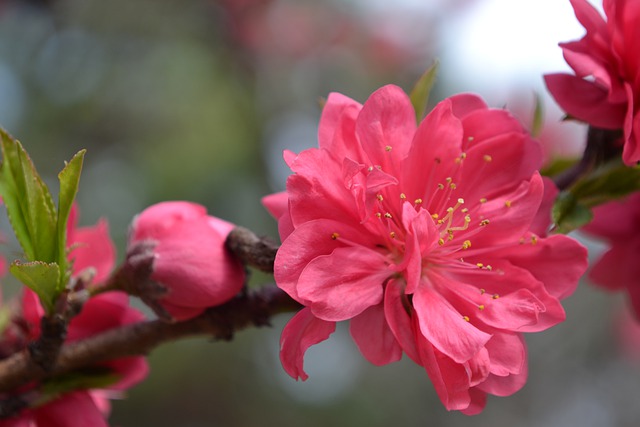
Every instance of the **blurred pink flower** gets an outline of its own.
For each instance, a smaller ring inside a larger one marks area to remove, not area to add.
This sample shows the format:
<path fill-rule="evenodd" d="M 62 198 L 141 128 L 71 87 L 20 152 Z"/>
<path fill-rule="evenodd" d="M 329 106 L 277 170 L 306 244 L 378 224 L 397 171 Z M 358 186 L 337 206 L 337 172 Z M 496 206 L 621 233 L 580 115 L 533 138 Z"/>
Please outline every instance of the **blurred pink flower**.
<path fill-rule="evenodd" d="M 624 129 L 623 161 L 630 166 L 640 161 L 640 70 L 640 3 L 635 0 L 604 0 L 603 6 L 608 21 L 603 19 L 596 9 L 585 0 L 571 0 L 577 18 L 587 31 L 585 36 L 580 40 L 560 44 L 567 62 L 574 71 L 575 75 L 561 73 L 545 75 L 547 87 L 558 103 L 567 113 L 593 126 L 608 129 Z"/>
<path fill-rule="evenodd" d="M 640 264 L 637 259 L 640 249 L 640 193 L 635 193 L 621 201 L 614 201 L 594 208 L 594 220 L 582 229 L 592 235 L 603 238 L 610 244 L 610 248 L 597 262 L 590 271 L 589 277 L 596 284 L 609 291 L 618 291 L 623 290 L 627 292 L 636 317 L 640 320 Z"/>
<path fill-rule="evenodd" d="M 462 94 L 443 101 L 416 127 L 415 113 L 406 94 L 396 86 L 386 86 L 374 93 L 363 106 L 341 94 L 330 94 L 319 127 L 319 149 L 309 149 L 297 155 L 285 151 L 285 160 L 294 173 L 287 181 L 287 192 L 264 198 L 265 205 L 277 219 L 283 243 L 275 260 L 275 278 L 278 286 L 306 307 L 287 324 L 281 337 L 281 358 L 284 368 L 294 378 L 308 378 L 303 369 L 303 354 L 312 345 L 328 338 L 338 321 L 350 320 L 350 333 L 364 357 L 377 366 L 399 360 L 403 352 L 425 368 L 446 408 L 472 414 L 483 410 L 487 394 L 509 395 L 523 386 L 527 375 L 525 342 L 519 333 L 541 331 L 562 321 L 566 316 L 558 300 L 572 293 L 586 266 L 586 250 L 571 238 L 559 235 L 545 238 L 529 231 L 543 199 L 544 184 L 537 170 L 541 161 L 540 147 L 507 111 L 488 108 L 480 98 Z M 543 228 L 548 219 L 537 217 L 537 228 Z"/>
<path fill-rule="evenodd" d="M 109 411 L 108 397 L 118 397 L 120 393 L 143 380 L 148 375 L 148 364 L 143 356 L 133 356 L 105 362 L 99 366 L 107 368 L 117 376 L 117 380 L 105 389 L 95 390 L 78 390 L 58 396 L 37 407 L 25 409 L 12 419 L 0 421 L 0 427 L 10 427 L 107 426 L 105 418 Z M 143 320 L 144 316 L 139 312 L 129 307 L 127 294 L 120 292 L 109 292 L 91 298 L 84 306 L 82 310 L 69 324 L 65 342 L 72 342 L 84 339 L 118 327 Z M 96 226 L 76 228 L 77 211 L 75 207 L 69 220 L 68 237 L 68 245 L 71 249 L 69 257 L 75 260 L 72 274 L 75 276 L 87 267 L 95 268 L 95 278 L 97 282 L 104 280 L 114 266 L 115 250 L 108 233 L 106 221 L 100 221 Z M 44 312 L 35 293 L 25 288 L 22 300 L 22 316 L 19 322 L 20 328 L 12 327 L 5 330 L 3 342 L 12 347 L 23 346 L 39 337 L 40 333 L 40 322 Z"/>
<path fill-rule="evenodd" d="M 197 316 L 208 308 L 224 303 L 237 294 L 244 285 L 245 273 L 242 264 L 231 255 L 224 246 L 226 237 L 235 225 L 208 215 L 204 207 L 194 203 L 176 201 L 159 203 L 148 208 L 135 218 L 132 227 L 129 244 L 149 239 L 157 244 L 154 248 L 155 260 L 151 278 L 165 286 L 168 292 L 157 301 L 175 320 L 183 320 Z"/>

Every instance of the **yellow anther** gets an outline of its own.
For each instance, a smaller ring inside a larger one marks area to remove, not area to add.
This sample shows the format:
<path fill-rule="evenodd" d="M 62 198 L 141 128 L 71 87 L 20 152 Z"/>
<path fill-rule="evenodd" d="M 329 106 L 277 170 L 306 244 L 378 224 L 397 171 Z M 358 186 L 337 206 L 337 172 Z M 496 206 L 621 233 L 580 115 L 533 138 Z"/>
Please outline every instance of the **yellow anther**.
<path fill-rule="evenodd" d="M 440 216 L 436 213 L 435 213 L 430 216 L 434 219 L 438 219 L 439 217 Z"/>
<path fill-rule="evenodd" d="M 468 208 L 465 208 L 461 209 L 461 212 L 464 213 L 468 213 L 469 211 L 469 209 Z"/>
<path fill-rule="evenodd" d="M 395 239 L 396 237 L 396 233 L 394 232 L 390 232 L 389 234 L 390 238 Z"/>
<path fill-rule="evenodd" d="M 484 155 L 483 158 L 485 162 L 491 162 L 492 160 L 492 156 L 488 155 Z"/>
<path fill-rule="evenodd" d="M 480 199 L 480 203 L 485 203 L 487 202 L 487 198 L 484 198 L 484 197 Z"/>
<path fill-rule="evenodd" d="M 506 200 L 505 203 L 504 203 L 507 208 L 510 208 L 512 204 L 513 203 L 509 200 Z"/>
<path fill-rule="evenodd" d="M 454 190 L 458 187 L 457 186 L 455 183 L 451 183 L 450 186 L 451 189 Z"/>
<path fill-rule="evenodd" d="M 440 225 L 444 223 L 444 220 L 440 219 L 437 221 L 438 226 L 439 225 Z"/>
<path fill-rule="evenodd" d="M 444 180 L 448 183 L 452 182 L 452 178 L 450 177 L 448 177 Z"/>
<path fill-rule="evenodd" d="M 438 240 L 438 244 L 441 246 L 445 244 L 445 242 L 443 238 L 441 238 Z"/>
<path fill-rule="evenodd" d="M 472 136 L 470 136 L 467 138 L 469 142 L 472 142 L 474 139 L 474 137 Z"/>
<path fill-rule="evenodd" d="M 403 193 L 400 194 L 400 199 L 403 200 L 407 199 L 406 198 L 406 195 Z"/>
<path fill-rule="evenodd" d="M 471 319 L 467 316 L 463 316 L 463 320 L 467 322 L 471 321 L 469 320 Z"/>
<path fill-rule="evenodd" d="M 459 204 L 464 204 L 465 202 L 463 198 L 458 198 L 457 201 Z"/>
<path fill-rule="evenodd" d="M 484 311 L 485 307 L 484 305 L 480 305 L 479 304 L 478 309 L 482 311 L 483 309 Z"/>
<path fill-rule="evenodd" d="M 480 221 L 479 225 L 481 226 L 485 226 L 489 224 L 491 222 L 487 219 L 483 219 L 485 220 Z"/>
<path fill-rule="evenodd" d="M 454 236 L 453 231 L 451 230 L 447 230 L 448 234 L 448 239 L 449 241 L 453 240 Z"/>
<path fill-rule="evenodd" d="M 446 211 L 449 213 L 452 213 L 454 210 L 454 208 L 452 207 L 448 207 Z"/>
<path fill-rule="evenodd" d="M 498 294 L 494 294 L 493 296 L 492 294 L 492 299 L 494 299 L 494 300 L 499 298 L 499 295 Z"/>
<path fill-rule="evenodd" d="M 468 215 L 467 214 L 464 218 L 465 223 L 470 223 L 471 221 L 471 217 Z"/>
<path fill-rule="evenodd" d="M 536 245 L 538 241 L 537 236 L 531 236 L 531 243 L 532 245 Z"/>
<path fill-rule="evenodd" d="M 471 246 L 471 242 L 470 240 L 466 240 L 463 242 L 462 249 L 464 249 L 465 250 L 470 248 Z"/>
<path fill-rule="evenodd" d="M 477 263 L 476 266 L 480 268 L 482 268 L 485 266 L 481 263 Z"/>
<path fill-rule="evenodd" d="M 378 212 L 375 214 L 377 218 L 381 218 L 382 216 L 383 215 L 379 212 Z"/>
<path fill-rule="evenodd" d="M 445 188 L 443 184 L 439 183 L 437 186 L 439 190 L 443 190 Z"/>
<path fill-rule="evenodd" d="M 417 199 L 413 202 L 418 205 L 423 203 L 423 200 L 420 198 Z"/>
<path fill-rule="evenodd" d="M 391 214 L 388 212 L 387 212 L 384 214 L 385 218 L 391 219 L 392 218 L 392 214 Z"/>
<path fill-rule="evenodd" d="M 331 239 L 333 240 L 337 240 L 340 235 L 338 234 L 340 233 L 335 232 L 333 234 L 332 232 Z"/>
<path fill-rule="evenodd" d="M 368 172 L 372 172 L 374 168 L 375 167 L 372 166 L 368 167 Z"/>
<path fill-rule="evenodd" d="M 492 266 L 491 265 L 487 265 L 486 268 L 487 270 L 492 271 Z"/>
<path fill-rule="evenodd" d="M 467 155 L 465 152 L 463 152 L 461 153 L 459 158 L 461 159 L 465 159 Z"/>
<path fill-rule="evenodd" d="M 481 295 L 485 294 L 486 290 L 485 292 L 485 289 L 482 289 L 481 287 L 480 292 Z"/>
<path fill-rule="evenodd" d="M 380 194 L 379 193 L 376 197 L 378 200 L 382 202 L 384 199 L 382 195 Z"/>

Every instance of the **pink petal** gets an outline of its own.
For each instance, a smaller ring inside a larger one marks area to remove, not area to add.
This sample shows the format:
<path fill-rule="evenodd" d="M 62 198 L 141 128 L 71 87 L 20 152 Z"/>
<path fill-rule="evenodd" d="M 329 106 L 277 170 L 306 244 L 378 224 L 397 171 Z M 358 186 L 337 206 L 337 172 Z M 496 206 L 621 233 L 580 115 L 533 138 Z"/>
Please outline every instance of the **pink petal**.
<path fill-rule="evenodd" d="M 622 128 L 626 111 L 626 104 L 609 104 L 608 99 L 608 90 L 597 86 L 593 83 L 572 75 L 559 73 L 544 75 L 545 82 L 549 91 L 560 106 L 571 115 L 594 126 L 609 129 L 617 129 Z"/>
<path fill-rule="evenodd" d="M 94 227 L 83 227 L 75 229 L 72 234 L 72 238 L 68 240 L 68 246 L 73 248 L 68 256 L 73 262 L 73 273 L 77 274 L 89 267 L 93 267 L 96 272 L 94 279 L 94 283 L 101 283 L 107 279 L 115 264 L 116 253 L 114 245 L 109 235 L 108 225 L 106 220 L 100 220 Z"/>
<path fill-rule="evenodd" d="M 133 222 L 130 240 L 134 241 L 148 239 L 159 239 L 172 234 L 175 225 L 184 222 L 206 217 L 207 213 L 205 207 L 195 203 L 179 201 L 169 201 L 160 203 L 153 205 L 146 209 L 135 218 Z"/>
<path fill-rule="evenodd" d="M 335 330 L 335 322 L 329 322 L 316 318 L 308 308 L 304 308 L 293 317 L 287 324 L 283 330 L 280 341 L 280 358 L 284 369 L 292 378 L 305 380 L 309 377 L 303 369 L 304 355 L 308 348 L 327 339 Z"/>
<path fill-rule="evenodd" d="M 350 319 L 358 315 L 368 308 L 380 303 L 383 298 L 383 285 L 391 274 L 387 267 L 385 259 L 378 253 L 369 249 L 357 247 L 337 248 L 331 254 L 317 257 L 310 262 L 304 269 L 298 280 L 297 291 L 299 295 L 311 309 L 315 316 L 327 321 L 338 321 Z"/>
<path fill-rule="evenodd" d="M 452 96 L 448 98 L 451 102 L 453 114 L 459 119 L 463 119 L 470 114 L 478 110 L 484 110 L 488 109 L 487 104 L 479 96 L 472 94 L 464 93 Z"/>
<path fill-rule="evenodd" d="M 33 411 L 36 426 L 57 427 L 108 427 L 106 420 L 87 392 L 74 392 L 65 395 L 42 406 Z"/>
<path fill-rule="evenodd" d="M 387 284 L 385 292 L 384 303 L 384 311 L 389 327 L 393 333 L 397 341 L 407 355 L 416 363 L 421 363 L 416 345 L 412 322 L 412 317 L 407 311 L 410 304 L 407 296 L 404 291 L 403 281 L 400 279 L 391 279 Z"/>
<path fill-rule="evenodd" d="M 491 339 L 487 342 L 486 347 L 488 351 L 491 362 L 491 374 L 503 377 L 512 374 L 518 374 L 526 369 L 526 364 L 527 356 L 526 345 L 521 334 L 505 333 L 501 332 L 499 333 L 494 333 Z"/>
<path fill-rule="evenodd" d="M 364 151 L 368 156 L 370 165 L 380 165 L 383 171 L 393 174 L 397 176 L 401 170 L 401 163 L 409 151 L 414 134 L 416 130 L 415 112 L 408 97 L 404 91 L 397 86 L 387 85 L 374 92 L 365 103 L 356 121 L 356 133 Z"/>
<path fill-rule="evenodd" d="M 357 159 L 364 159 L 362 149 L 358 145 L 352 143 L 355 136 L 355 125 L 357 116 L 362 108 L 361 104 L 339 93 L 331 93 L 328 97 L 326 103 L 323 108 L 319 124 L 318 137 L 319 147 L 325 149 L 333 154 L 336 159 L 348 158 Z"/>
<path fill-rule="evenodd" d="M 305 266 L 318 256 L 331 254 L 335 248 L 342 247 L 349 242 L 348 244 L 361 244 L 366 247 L 375 242 L 371 237 L 361 231 L 363 230 L 346 225 L 343 221 L 323 220 L 318 220 L 305 223 L 298 227 L 283 243 L 276 255 L 274 274 L 275 280 L 278 286 L 299 302 L 304 302 L 298 294 L 297 287 L 298 280 Z"/>
<path fill-rule="evenodd" d="M 477 415 L 481 413 L 484 409 L 486 405 L 487 399 L 487 394 L 476 387 L 474 387 L 469 390 L 469 394 L 471 399 L 469 406 L 461 411 L 464 414 L 469 416 L 473 415 Z"/>
<path fill-rule="evenodd" d="M 490 394 L 498 396 L 509 396 L 520 390 L 526 383 L 528 375 L 528 368 L 526 360 L 520 373 L 512 374 L 505 376 L 490 375 L 486 380 L 477 386 L 478 389 Z"/>
<path fill-rule="evenodd" d="M 419 320 L 420 330 L 422 334 L 434 347 L 457 363 L 464 363 L 478 353 L 491 336 L 477 328 L 463 319 L 463 314 L 459 313 L 453 306 L 427 283 L 419 287 L 413 297 L 413 304 Z"/>
<path fill-rule="evenodd" d="M 400 180 L 402 189 L 410 201 L 430 195 L 433 188 L 450 174 L 449 165 L 454 165 L 454 159 L 460 156 L 463 132 L 462 126 L 459 119 L 453 114 L 451 101 L 446 99 L 435 106 L 420 124 L 415 134 L 407 159 L 420 159 L 420 161 L 407 161 Z"/>
<path fill-rule="evenodd" d="M 350 323 L 350 331 L 354 341 L 365 358 L 371 363 L 377 366 L 382 366 L 400 360 L 402 356 L 402 349 L 396 340 L 394 335 L 385 317 L 385 312 L 382 304 L 370 307 L 363 312 L 352 319 Z"/>
<path fill-rule="evenodd" d="M 456 363 L 450 358 L 440 352 L 425 339 L 421 334 L 417 325 L 415 325 L 416 336 L 416 340 L 421 362 L 433 384 L 436 391 L 440 399 L 447 410 L 462 410 L 468 408 L 471 402 L 471 398 L 469 394 L 469 375 L 464 365 Z"/>

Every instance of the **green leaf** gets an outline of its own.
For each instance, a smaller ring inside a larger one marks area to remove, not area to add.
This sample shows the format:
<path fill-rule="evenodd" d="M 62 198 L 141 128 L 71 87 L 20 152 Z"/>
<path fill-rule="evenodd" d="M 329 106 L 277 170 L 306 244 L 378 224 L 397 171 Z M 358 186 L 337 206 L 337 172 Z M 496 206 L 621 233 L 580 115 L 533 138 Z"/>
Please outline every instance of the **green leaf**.
<path fill-rule="evenodd" d="M 544 166 L 540 171 L 541 175 L 551 177 L 556 176 L 568 169 L 577 163 L 580 159 L 570 158 L 558 158 L 554 159 Z"/>
<path fill-rule="evenodd" d="M 416 113 L 416 118 L 419 123 L 424 118 L 430 94 L 435 81 L 439 64 L 438 61 L 434 61 L 433 65 L 426 70 L 416 83 L 411 91 L 409 96 Z"/>
<path fill-rule="evenodd" d="M 10 272 L 24 284 L 37 294 L 47 314 L 53 314 L 55 303 L 61 291 L 58 287 L 60 274 L 59 266 L 55 263 L 48 263 L 40 261 L 36 261 L 25 263 L 21 263 L 15 260 L 10 267 Z"/>
<path fill-rule="evenodd" d="M 51 262 L 56 261 L 56 210 L 50 192 L 38 174 L 28 155 L 19 142 L 15 140 L 4 131 L 0 129 L 1 147 L 3 158 L 0 168 L 0 191 L 7 209 L 9 219 L 28 260 Z"/>
<path fill-rule="evenodd" d="M 574 195 L 569 192 L 562 192 L 556 199 L 552 208 L 552 218 L 555 225 L 554 231 L 565 234 L 589 223 L 593 217 L 591 210 L 576 199 Z"/>
<path fill-rule="evenodd" d="M 59 173 L 58 177 L 60 184 L 57 224 L 57 262 L 60 267 L 61 274 L 59 286 L 63 288 L 68 280 L 67 263 L 66 239 L 67 233 L 67 224 L 71 209 L 78 189 L 80 176 L 84 157 L 86 150 L 81 150 L 66 164 L 64 169 Z"/>
<path fill-rule="evenodd" d="M 620 199 L 632 193 L 640 190 L 640 167 L 627 167 L 618 159 L 604 165 L 579 179 L 568 189 L 559 194 L 552 210 L 552 216 L 558 232 L 565 233 L 585 225 L 590 222 L 593 216 L 590 208 L 615 200 Z"/>
<path fill-rule="evenodd" d="M 544 122 L 544 109 L 542 99 L 536 92 L 535 97 L 535 106 L 532 124 L 531 129 L 531 134 L 534 138 L 538 136 L 542 130 Z"/>

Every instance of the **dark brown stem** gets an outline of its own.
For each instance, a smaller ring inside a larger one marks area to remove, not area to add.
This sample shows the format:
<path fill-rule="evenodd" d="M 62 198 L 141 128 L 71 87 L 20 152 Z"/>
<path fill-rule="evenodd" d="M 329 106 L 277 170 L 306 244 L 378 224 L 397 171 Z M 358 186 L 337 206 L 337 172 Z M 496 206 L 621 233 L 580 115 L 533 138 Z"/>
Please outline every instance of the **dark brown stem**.
<path fill-rule="evenodd" d="M 163 343 L 194 335 L 203 335 L 226 340 L 231 338 L 234 332 L 251 326 L 267 326 L 271 317 L 278 313 L 296 311 L 301 307 L 285 293 L 272 284 L 250 294 L 239 296 L 225 304 L 210 309 L 201 315 L 186 321 L 175 323 L 169 323 L 159 320 L 146 321 L 117 328 L 81 341 L 63 345 L 57 358 L 48 371 L 41 369 L 26 352 L 20 352 L 0 362 L 0 392 L 8 392 L 32 381 L 37 381 L 53 376 L 69 372 L 104 361 L 135 355 L 145 355 L 154 348 Z"/>
<path fill-rule="evenodd" d="M 243 227 L 237 227 L 227 236 L 226 244 L 227 248 L 245 264 L 255 267 L 264 272 L 273 272 L 274 262 L 278 246 L 268 238 L 262 238 L 257 236 L 251 231 Z"/>

